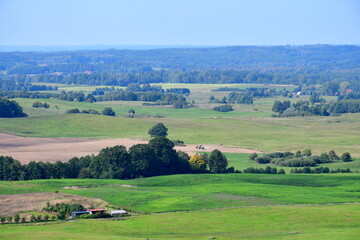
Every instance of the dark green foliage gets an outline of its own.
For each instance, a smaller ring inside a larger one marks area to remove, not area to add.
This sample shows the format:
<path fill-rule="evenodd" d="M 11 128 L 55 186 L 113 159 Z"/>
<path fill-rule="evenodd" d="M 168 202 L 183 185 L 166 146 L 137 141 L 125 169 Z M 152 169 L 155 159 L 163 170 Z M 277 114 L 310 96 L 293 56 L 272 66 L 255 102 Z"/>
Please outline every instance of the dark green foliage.
<path fill-rule="evenodd" d="M 337 154 L 336 154 L 334 150 L 330 150 L 332 151 L 329 151 L 329 156 L 331 160 L 331 161 L 335 161 L 340 159 Z"/>
<path fill-rule="evenodd" d="M 19 213 L 17 213 L 14 217 L 14 221 L 15 223 L 19 223 L 21 218 Z"/>
<path fill-rule="evenodd" d="M 93 109 L 89 109 L 87 110 L 83 110 L 79 113 L 87 114 L 91 114 L 97 115 L 101 114 L 97 111 Z"/>
<path fill-rule="evenodd" d="M 65 112 L 67 114 L 75 114 L 80 113 L 79 109 L 75 108 L 76 109 L 70 109 Z"/>
<path fill-rule="evenodd" d="M 115 113 L 111 107 L 105 107 L 102 111 L 102 115 L 111 116 L 115 116 Z"/>
<path fill-rule="evenodd" d="M 35 215 L 33 213 L 30 218 L 30 222 L 34 223 L 35 221 L 36 223 L 37 219 Z"/>
<path fill-rule="evenodd" d="M 0 216 L 0 221 L 1 223 L 5 223 L 6 219 L 4 216 Z"/>
<path fill-rule="evenodd" d="M 225 112 L 233 111 L 234 110 L 232 106 L 230 105 L 221 105 L 213 108 L 214 111 Z"/>
<path fill-rule="evenodd" d="M 312 167 L 318 164 L 329 163 L 336 160 L 335 156 L 336 156 L 335 152 L 331 153 L 332 158 L 329 154 L 324 153 L 319 156 L 313 156 L 310 149 L 306 149 L 302 151 L 304 152 L 299 151 L 294 154 L 290 152 L 283 152 L 285 153 L 278 152 L 263 154 L 259 156 L 256 154 L 252 154 L 249 156 L 249 160 L 257 162 L 261 164 L 268 164 L 270 163 L 282 166 L 291 167 Z"/>
<path fill-rule="evenodd" d="M 6 220 L 8 223 L 12 223 L 13 219 L 13 216 L 8 216 L 7 215 Z"/>
<path fill-rule="evenodd" d="M 345 162 L 349 162 L 352 161 L 352 157 L 351 157 L 350 153 L 346 152 L 341 155 L 341 160 Z"/>
<path fill-rule="evenodd" d="M 254 161 L 257 156 L 258 158 L 258 154 L 257 153 L 253 153 L 249 155 L 249 160 Z"/>
<path fill-rule="evenodd" d="M 0 98 L 0 117 L 3 118 L 25 117 L 27 117 L 27 114 L 23 112 L 23 110 L 21 106 L 16 102 L 5 99 Z"/>
<path fill-rule="evenodd" d="M 208 162 L 208 164 L 210 172 L 217 173 L 221 173 L 225 172 L 228 164 L 228 161 L 224 154 L 222 154 L 222 152 L 216 149 L 211 152 Z"/>
<path fill-rule="evenodd" d="M 165 137 L 169 134 L 167 132 L 168 130 L 163 123 L 159 123 L 155 124 L 150 130 L 149 128 L 148 134 L 152 137 Z"/>
<path fill-rule="evenodd" d="M 282 113 L 287 109 L 289 108 L 291 104 L 290 101 L 286 101 L 282 102 L 278 100 L 276 100 L 273 105 L 272 110 L 273 112 L 277 112 L 281 114 Z"/>
<path fill-rule="evenodd" d="M 50 218 L 48 214 L 47 214 L 45 215 L 44 215 L 43 219 L 44 221 L 48 221 Z"/>
<path fill-rule="evenodd" d="M 243 170 L 244 173 L 262 174 L 285 174 L 285 171 L 282 169 L 281 168 L 278 172 L 277 168 L 273 168 L 269 166 L 268 165 L 265 169 L 263 168 L 255 168 L 251 167 Z"/>
<path fill-rule="evenodd" d="M 349 169 L 339 169 L 331 170 L 327 167 L 320 167 L 311 169 L 310 167 L 305 167 L 301 169 L 297 169 L 297 168 L 291 170 L 291 173 L 300 173 L 313 174 L 330 173 L 349 173 L 352 171 Z"/>
<path fill-rule="evenodd" d="M 50 107 L 49 104 L 45 103 L 42 103 L 38 101 L 36 102 L 34 102 L 32 106 L 32 107 L 37 108 L 49 108 Z"/>
<path fill-rule="evenodd" d="M 48 201 L 47 206 L 42 210 L 48 211 L 55 212 L 63 214 L 71 214 L 71 212 L 78 211 L 82 211 L 86 209 L 80 204 L 76 204 L 60 203 L 56 203 L 55 205 L 51 205 Z M 39 216 L 41 217 L 40 214 Z"/>

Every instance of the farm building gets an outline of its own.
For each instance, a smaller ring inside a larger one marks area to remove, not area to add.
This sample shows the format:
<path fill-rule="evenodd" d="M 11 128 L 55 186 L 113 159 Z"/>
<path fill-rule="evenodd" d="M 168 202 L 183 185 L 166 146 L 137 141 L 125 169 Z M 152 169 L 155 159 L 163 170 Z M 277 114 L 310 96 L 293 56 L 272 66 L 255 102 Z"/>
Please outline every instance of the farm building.
<path fill-rule="evenodd" d="M 105 212 L 105 209 L 88 209 L 84 211 L 82 211 L 72 212 L 71 214 L 71 218 L 76 218 L 76 217 L 84 214 L 88 214 L 103 213 Z"/>
<path fill-rule="evenodd" d="M 114 211 L 110 211 L 110 215 L 115 216 L 122 216 L 127 214 L 127 211 L 123 210 L 112 210 Z"/>
<path fill-rule="evenodd" d="M 76 212 L 72 212 L 71 214 L 71 218 L 76 218 L 78 216 L 85 214 L 90 214 L 90 212 L 88 211 L 78 211 Z"/>

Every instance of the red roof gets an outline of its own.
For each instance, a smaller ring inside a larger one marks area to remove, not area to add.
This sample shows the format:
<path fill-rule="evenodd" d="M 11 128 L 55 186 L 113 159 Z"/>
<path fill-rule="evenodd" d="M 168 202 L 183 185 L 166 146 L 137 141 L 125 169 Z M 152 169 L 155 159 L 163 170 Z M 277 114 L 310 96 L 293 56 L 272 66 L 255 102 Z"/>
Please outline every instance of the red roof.
<path fill-rule="evenodd" d="M 105 209 L 87 209 L 86 211 L 96 212 L 99 211 L 105 211 Z"/>

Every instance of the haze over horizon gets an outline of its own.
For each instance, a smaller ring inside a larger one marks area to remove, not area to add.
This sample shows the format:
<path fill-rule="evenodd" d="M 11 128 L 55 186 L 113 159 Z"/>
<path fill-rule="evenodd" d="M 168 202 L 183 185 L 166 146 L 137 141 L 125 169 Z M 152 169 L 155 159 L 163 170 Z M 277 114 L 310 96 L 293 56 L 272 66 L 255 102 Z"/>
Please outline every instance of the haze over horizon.
<path fill-rule="evenodd" d="M 276 0 L 266 1 L 262 0 L 244 1 L 226 0 L 222 1 L 210 0 L 204 1 L 179 0 L 169 1 L 161 0 L 147 1 L 143 0 L 125 1 L 105 0 L 101 1 L 71 0 L 56 1 L 36 0 L 29 1 L 23 0 L 0 0 L 0 26 L 1 32 L 0 45 L 14 46 L 144 46 L 211 46 L 256 45 L 268 45 L 351 44 L 360 45 L 360 2 L 355 0 L 325 0 L 313 1 L 307 0 L 297 1 Z"/>

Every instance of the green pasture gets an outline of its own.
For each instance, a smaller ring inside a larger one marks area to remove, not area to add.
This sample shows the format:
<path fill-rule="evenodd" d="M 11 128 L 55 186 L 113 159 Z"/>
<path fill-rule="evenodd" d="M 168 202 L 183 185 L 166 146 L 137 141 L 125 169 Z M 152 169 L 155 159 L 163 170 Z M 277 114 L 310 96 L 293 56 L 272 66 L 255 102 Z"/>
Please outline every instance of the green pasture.
<path fill-rule="evenodd" d="M 257 162 L 248 160 L 248 156 L 251 154 L 241 153 L 224 153 L 227 158 L 229 162 L 229 166 L 231 166 L 239 170 L 244 170 L 244 169 L 252 167 L 257 168 L 265 168 L 268 166 L 272 167 L 276 167 L 279 171 L 279 169 L 284 169 L 286 173 L 290 173 L 291 169 L 293 169 L 293 167 L 285 167 L 279 166 L 272 164 L 258 164 Z M 342 169 L 346 169 L 348 168 L 355 172 L 360 172 L 360 159 L 358 158 L 354 158 L 354 160 L 350 162 L 344 162 L 340 160 L 331 163 L 323 164 L 318 164 L 318 166 L 311 168 L 323 167 L 327 167 L 331 170 Z M 343 153 L 339 153 L 340 156 Z"/>
<path fill-rule="evenodd" d="M 278 206 L 256 207 L 188 212 L 166 213 L 140 216 L 126 220 L 114 221 L 101 219 L 97 220 L 76 220 L 72 222 L 66 222 L 34 225 L 24 224 L 7 224 L 0 227 L 0 239 L 50 239 L 120 239 L 129 240 L 152 239 L 277 239 L 334 239 L 338 240 L 345 239 L 351 240 L 360 238 L 359 231 L 360 211 L 359 205 L 334 205 L 332 206 Z"/>
<path fill-rule="evenodd" d="M 42 192 L 57 192 L 80 195 L 87 197 L 103 199 L 113 206 L 122 207 L 133 211 L 151 213 L 174 211 L 182 211 L 223 208 L 247 206 L 314 204 L 360 202 L 360 173 L 338 174 L 307 175 L 303 174 L 279 175 L 251 174 L 203 174 L 162 176 L 129 180 L 81 179 L 38 180 L 14 182 L 0 182 L 0 194 L 8 194 Z M 76 186 L 78 189 L 68 189 L 69 186 Z"/>
<path fill-rule="evenodd" d="M 0 119 L 0 128 L 2 132 L 25 136 L 40 137 L 65 137 L 96 138 L 133 138 L 148 139 L 148 129 L 158 122 L 164 123 L 169 129 L 169 138 L 182 140 L 189 144 L 213 144 L 255 149 L 263 151 L 296 151 L 308 148 L 312 150 L 315 155 L 333 149 L 338 153 L 349 152 L 355 157 L 360 157 L 360 144 L 359 140 L 360 130 L 360 114 L 348 114 L 336 117 L 281 118 L 253 117 L 221 118 L 137 118 L 131 119 L 127 118 L 82 114 L 58 114 L 53 115 L 22 118 Z M 87 107 L 91 103 L 85 103 Z"/>

